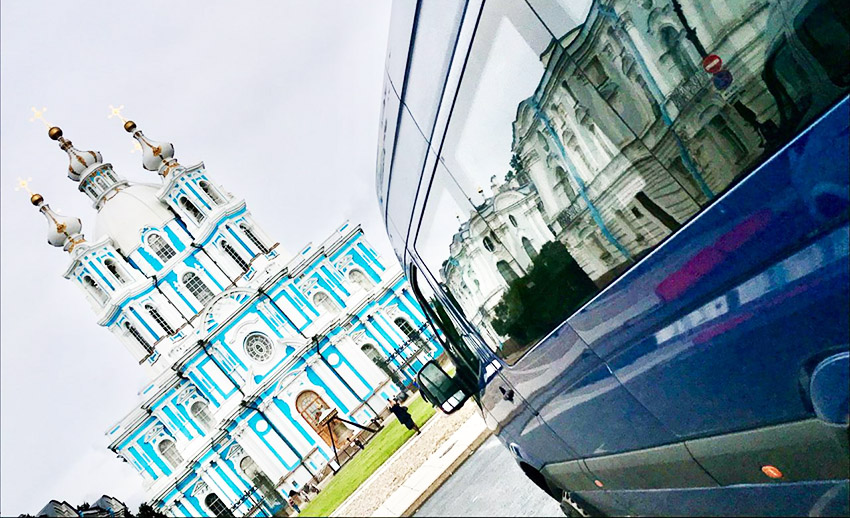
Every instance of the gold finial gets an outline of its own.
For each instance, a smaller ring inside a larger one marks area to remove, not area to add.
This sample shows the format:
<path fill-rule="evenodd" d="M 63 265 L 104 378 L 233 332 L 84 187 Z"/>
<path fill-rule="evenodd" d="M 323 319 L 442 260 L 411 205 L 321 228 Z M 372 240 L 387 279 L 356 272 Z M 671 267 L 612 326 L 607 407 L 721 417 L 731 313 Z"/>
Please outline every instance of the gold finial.
<path fill-rule="evenodd" d="M 116 108 L 109 104 L 110 114 L 106 117 L 109 119 L 113 118 L 113 116 L 117 116 L 121 121 L 126 123 L 127 119 L 121 115 L 121 110 L 125 109 L 124 108 L 124 104 Z"/>
<path fill-rule="evenodd" d="M 139 142 L 138 141 L 134 141 L 133 149 L 130 150 L 131 155 L 132 154 L 138 151 L 141 152 L 142 150 L 142 148 Z"/>
<path fill-rule="evenodd" d="M 41 121 L 45 126 L 45 127 L 50 128 L 50 124 L 45 120 L 43 114 L 48 110 L 44 106 L 41 110 L 37 110 L 35 107 L 31 107 L 31 111 L 35 114 L 30 118 L 30 122 L 34 122 L 37 120 Z"/>

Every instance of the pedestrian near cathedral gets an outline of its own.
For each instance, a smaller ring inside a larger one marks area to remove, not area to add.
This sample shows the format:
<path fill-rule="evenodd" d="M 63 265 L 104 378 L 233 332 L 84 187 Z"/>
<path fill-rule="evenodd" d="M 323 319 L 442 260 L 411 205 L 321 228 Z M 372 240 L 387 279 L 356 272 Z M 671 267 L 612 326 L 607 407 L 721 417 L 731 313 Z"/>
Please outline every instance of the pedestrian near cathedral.
<path fill-rule="evenodd" d="M 419 426 L 414 421 L 408 409 L 395 398 L 390 399 L 390 411 L 395 415 L 399 422 L 409 430 L 415 430 L 416 434 L 420 434 L 421 432 Z"/>

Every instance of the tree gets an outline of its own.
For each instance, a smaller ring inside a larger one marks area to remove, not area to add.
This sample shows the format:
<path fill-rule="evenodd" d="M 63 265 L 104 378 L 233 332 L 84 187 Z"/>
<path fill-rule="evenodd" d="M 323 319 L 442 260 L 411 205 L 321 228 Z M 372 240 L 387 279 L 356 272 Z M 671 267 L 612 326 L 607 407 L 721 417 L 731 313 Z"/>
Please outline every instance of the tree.
<path fill-rule="evenodd" d="M 493 329 L 501 335 L 521 344 L 527 344 L 542 337 L 560 324 L 599 290 L 561 242 L 553 241 L 543 245 L 538 255 L 533 261 L 530 270 L 526 275 L 511 282 L 508 289 L 494 309 Z"/>
<path fill-rule="evenodd" d="M 136 516 L 138 518 L 167 518 L 165 514 L 158 509 L 144 502 L 139 505 L 138 512 Z"/>

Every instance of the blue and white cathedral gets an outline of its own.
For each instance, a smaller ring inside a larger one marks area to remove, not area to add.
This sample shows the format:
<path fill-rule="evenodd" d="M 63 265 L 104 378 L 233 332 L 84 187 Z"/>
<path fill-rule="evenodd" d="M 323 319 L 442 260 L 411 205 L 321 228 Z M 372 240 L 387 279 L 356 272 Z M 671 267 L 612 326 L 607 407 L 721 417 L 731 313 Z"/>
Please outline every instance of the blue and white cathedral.
<path fill-rule="evenodd" d="M 233 196 L 208 176 L 203 163 L 186 168 L 176 161 L 172 144 L 149 140 L 130 120 L 123 126 L 141 145 L 144 168 L 159 175 L 158 183 L 135 183 L 121 177 L 99 152 L 78 150 L 55 126 L 48 133 L 70 157 L 68 176 L 92 202 L 97 214 L 93 241 L 84 238 L 80 219 L 59 215 L 36 193 L 30 199 L 48 221 L 48 242 L 71 255 L 64 277 L 79 286 L 95 313 L 98 324 L 108 328 L 150 375 L 152 382 L 140 392 L 141 403 L 106 432 L 110 449 L 139 473 L 150 503 L 170 516 L 269 516 L 288 512 L 286 495 L 338 468 L 332 445 L 341 448 L 358 429 L 332 416 L 367 426 L 386 409 L 387 399 L 410 385 L 419 366 L 443 353 L 395 260 L 385 265 L 366 240 L 360 227 L 344 224 L 318 246 L 310 244 L 294 256 L 288 254 L 255 223 L 243 200 Z"/>

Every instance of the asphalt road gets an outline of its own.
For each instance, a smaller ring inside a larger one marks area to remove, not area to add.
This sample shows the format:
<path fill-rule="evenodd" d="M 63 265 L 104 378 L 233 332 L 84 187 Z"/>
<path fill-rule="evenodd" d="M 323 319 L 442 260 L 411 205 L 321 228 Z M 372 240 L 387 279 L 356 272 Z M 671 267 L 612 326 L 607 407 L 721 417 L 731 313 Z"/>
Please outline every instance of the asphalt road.
<path fill-rule="evenodd" d="M 556 501 L 535 486 L 523 473 L 514 461 L 510 454 L 495 437 L 491 437 L 413 514 L 418 517 L 431 516 L 549 516 L 564 517 Z"/>

